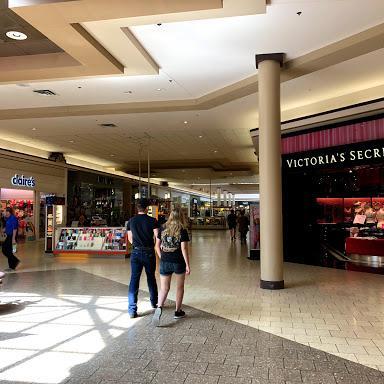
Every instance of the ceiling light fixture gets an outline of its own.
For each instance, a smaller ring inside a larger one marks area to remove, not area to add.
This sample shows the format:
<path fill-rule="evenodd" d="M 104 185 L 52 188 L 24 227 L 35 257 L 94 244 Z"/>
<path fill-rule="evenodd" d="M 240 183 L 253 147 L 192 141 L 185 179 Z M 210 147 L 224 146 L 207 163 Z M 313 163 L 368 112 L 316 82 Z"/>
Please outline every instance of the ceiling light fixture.
<path fill-rule="evenodd" d="M 215 150 L 212 152 L 217 153 L 218 153 L 218 150 Z"/>
<path fill-rule="evenodd" d="M 198 136 L 200 139 L 204 137 L 201 135 Z"/>
<path fill-rule="evenodd" d="M 27 35 L 21 32 L 17 31 L 8 31 L 7 33 L 6 31 L 6 36 L 11 39 L 16 40 L 25 40 L 29 37 Z"/>
<path fill-rule="evenodd" d="M 188 121 L 184 121 L 184 124 L 188 124 Z"/>
<path fill-rule="evenodd" d="M 158 91 L 162 91 L 164 89 L 160 88 L 155 89 Z"/>
<path fill-rule="evenodd" d="M 36 128 L 32 128 L 33 131 L 36 131 Z"/>
<path fill-rule="evenodd" d="M 115 155 L 113 154 L 109 155 L 112 157 L 115 157 Z"/>
<path fill-rule="evenodd" d="M 69 143 L 74 143 L 74 140 L 69 140 Z"/>

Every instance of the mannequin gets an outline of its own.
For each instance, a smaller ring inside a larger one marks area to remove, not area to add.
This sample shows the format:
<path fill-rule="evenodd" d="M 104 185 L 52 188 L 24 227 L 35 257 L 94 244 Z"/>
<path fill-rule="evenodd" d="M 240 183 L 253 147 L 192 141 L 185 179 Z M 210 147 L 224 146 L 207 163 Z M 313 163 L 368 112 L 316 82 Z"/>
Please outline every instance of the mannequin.
<path fill-rule="evenodd" d="M 354 213 L 355 215 L 359 215 L 363 214 L 363 210 L 364 210 L 361 202 L 359 201 L 355 203 L 354 204 Z"/>
<path fill-rule="evenodd" d="M 345 207 L 344 210 L 344 217 L 345 222 L 352 222 L 352 207 Z"/>
<path fill-rule="evenodd" d="M 366 223 L 369 224 L 376 224 L 376 211 L 368 204 L 367 203 L 365 211 L 366 219 Z"/>
<path fill-rule="evenodd" d="M 377 228 L 384 229 L 384 204 L 376 213 L 377 224 Z"/>

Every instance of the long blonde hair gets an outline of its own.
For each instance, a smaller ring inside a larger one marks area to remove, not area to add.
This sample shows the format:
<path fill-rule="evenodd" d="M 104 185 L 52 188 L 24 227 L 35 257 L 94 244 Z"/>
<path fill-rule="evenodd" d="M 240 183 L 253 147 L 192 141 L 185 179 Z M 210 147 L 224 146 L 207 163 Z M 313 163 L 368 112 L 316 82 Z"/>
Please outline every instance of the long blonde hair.
<path fill-rule="evenodd" d="M 166 235 L 178 238 L 181 234 L 182 229 L 186 229 L 185 219 L 184 215 L 180 208 L 174 208 L 171 212 L 169 217 L 166 223 L 165 224 L 165 228 L 163 232 L 165 236 Z"/>

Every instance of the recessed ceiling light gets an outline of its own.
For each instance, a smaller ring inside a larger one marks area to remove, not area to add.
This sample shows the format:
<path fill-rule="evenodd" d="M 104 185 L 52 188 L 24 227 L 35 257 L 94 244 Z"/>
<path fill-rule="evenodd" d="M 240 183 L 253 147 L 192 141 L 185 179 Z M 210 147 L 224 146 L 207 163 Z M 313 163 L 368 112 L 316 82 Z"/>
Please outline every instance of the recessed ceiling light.
<path fill-rule="evenodd" d="M 115 155 L 113 154 L 109 155 L 112 157 L 115 157 Z"/>
<path fill-rule="evenodd" d="M 188 121 L 184 121 L 184 124 L 188 124 Z"/>
<path fill-rule="evenodd" d="M 6 31 L 6 36 L 11 39 L 16 40 L 25 40 L 29 37 L 27 35 L 21 32 L 17 31 L 8 31 L 7 33 Z"/>
<path fill-rule="evenodd" d="M 162 91 L 164 89 L 160 88 L 155 89 L 158 91 Z"/>
<path fill-rule="evenodd" d="M 204 137 L 201 135 L 198 136 L 200 139 Z"/>
<path fill-rule="evenodd" d="M 74 143 L 74 140 L 69 140 L 69 143 Z"/>
<path fill-rule="evenodd" d="M 218 150 L 215 150 L 212 152 L 217 153 L 218 153 Z"/>
<path fill-rule="evenodd" d="M 36 128 L 32 128 L 33 131 L 36 131 Z"/>

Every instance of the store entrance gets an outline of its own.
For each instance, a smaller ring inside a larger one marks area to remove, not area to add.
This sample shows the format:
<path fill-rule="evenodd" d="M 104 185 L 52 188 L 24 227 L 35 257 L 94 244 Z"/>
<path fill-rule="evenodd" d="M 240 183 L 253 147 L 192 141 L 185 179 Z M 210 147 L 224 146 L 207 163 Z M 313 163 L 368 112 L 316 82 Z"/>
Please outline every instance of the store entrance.
<path fill-rule="evenodd" d="M 34 205 L 35 197 L 35 192 L 32 190 L 23 190 L 2 188 L 0 191 L 1 210 L 4 212 L 5 208 L 9 207 L 13 208 L 15 215 L 18 219 L 19 225 L 17 234 L 18 242 L 32 241 L 36 239 L 36 232 L 34 223 L 35 213 Z"/>

